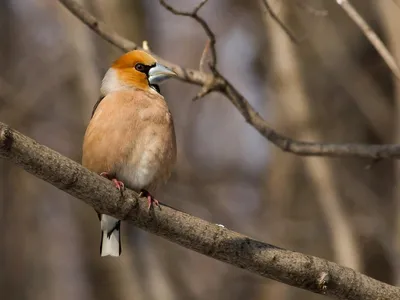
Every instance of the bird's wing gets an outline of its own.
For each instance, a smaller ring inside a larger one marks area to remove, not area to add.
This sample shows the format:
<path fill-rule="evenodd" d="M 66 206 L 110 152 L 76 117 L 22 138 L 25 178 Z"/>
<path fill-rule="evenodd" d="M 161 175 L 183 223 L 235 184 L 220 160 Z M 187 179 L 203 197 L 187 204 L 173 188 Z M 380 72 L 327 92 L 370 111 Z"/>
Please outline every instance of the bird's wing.
<path fill-rule="evenodd" d="M 105 98 L 104 96 L 100 96 L 98 100 L 95 104 L 92 111 L 91 118 L 92 118 L 97 108 L 101 101 Z"/>

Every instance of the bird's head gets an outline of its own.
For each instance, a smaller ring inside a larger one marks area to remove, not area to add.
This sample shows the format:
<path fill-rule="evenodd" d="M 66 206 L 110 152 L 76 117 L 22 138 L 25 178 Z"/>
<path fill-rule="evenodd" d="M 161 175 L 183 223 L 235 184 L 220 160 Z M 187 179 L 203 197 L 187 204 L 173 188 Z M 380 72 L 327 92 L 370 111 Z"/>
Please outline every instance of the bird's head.
<path fill-rule="evenodd" d="M 142 89 L 148 91 L 155 91 L 159 92 L 158 85 L 168 78 L 177 75 L 173 71 L 157 62 L 156 59 L 146 52 L 141 50 L 133 50 L 119 57 L 112 65 L 104 77 L 101 89 L 102 94 L 105 95 L 111 92 L 132 87 Z"/>

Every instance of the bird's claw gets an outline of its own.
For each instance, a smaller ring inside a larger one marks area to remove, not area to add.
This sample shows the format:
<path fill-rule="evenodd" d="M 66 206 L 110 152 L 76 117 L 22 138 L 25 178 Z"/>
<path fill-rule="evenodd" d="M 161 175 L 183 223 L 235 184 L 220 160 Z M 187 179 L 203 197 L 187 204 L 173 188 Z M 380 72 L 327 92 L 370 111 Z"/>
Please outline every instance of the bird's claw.
<path fill-rule="evenodd" d="M 141 198 L 142 196 L 147 198 L 148 204 L 148 211 L 150 211 L 150 210 L 153 205 L 157 206 L 161 211 L 161 207 L 159 201 L 152 196 L 147 190 L 141 190 L 141 191 L 139 195 Z"/>
<path fill-rule="evenodd" d="M 112 181 L 117 189 L 121 192 L 125 189 L 125 186 L 123 182 L 118 180 L 115 178 L 111 178 L 110 174 L 107 172 L 103 172 L 99 174 L 101 175 L 100 176 L 104 177 Z"/>
<path fill-rule="evenodd" d="M 148 197 L 147 195 L 148 204 L 148 208 L 149 212 L 152 206 L 153 205 L 157 206 L 161 211 L 161 207 L 158 200 L 154 198 L 150 195 Z"/>
<path fill-rule="evenodd" d="M 114 178 L 113 177 L 112 181 L 116 187 L 119 191 L 123 191 L 125 188 L 125 186 L 123 182 L 118 180 Z"/>

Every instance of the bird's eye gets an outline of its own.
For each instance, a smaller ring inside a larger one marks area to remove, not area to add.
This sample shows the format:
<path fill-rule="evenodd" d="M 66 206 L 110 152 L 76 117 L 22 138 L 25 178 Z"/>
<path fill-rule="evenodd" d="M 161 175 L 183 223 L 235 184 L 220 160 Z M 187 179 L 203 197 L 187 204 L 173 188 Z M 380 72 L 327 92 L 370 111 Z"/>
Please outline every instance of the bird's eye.
<path fill-rule="evenodd" d="M 138 63 L 135 65 L 135 69 L 140 72 L 144 72 L 145 70 L 145 65 L 141 64 L 142 63 Z"/>

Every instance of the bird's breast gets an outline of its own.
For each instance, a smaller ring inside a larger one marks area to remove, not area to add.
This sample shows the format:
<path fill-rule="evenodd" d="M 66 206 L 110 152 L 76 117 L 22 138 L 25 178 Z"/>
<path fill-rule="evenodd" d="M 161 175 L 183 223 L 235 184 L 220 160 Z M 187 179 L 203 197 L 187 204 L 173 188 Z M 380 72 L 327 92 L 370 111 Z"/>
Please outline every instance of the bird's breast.
<path fill-rule="evenodd" d="M 105 172 L 115 175 L 117 179 L 123 181 L 127 187 L 138 191 L 142 189 L 154 192 L 157 186 L 168 179 L 176 160 L 176 145 L 173 121 L 165 102 L 161 96 L 157 97 L 142 91 L 123 91 L 106 96 L 99 105 L 86 131 L 83 148 L 83 165 L 89 169 L 98 173 Z"/>
<path fill-rule="evenodd" d="M 160 183 L 167 180 L 170 174 L 176 159 L 176 155 L 175 136 L 173 130 L 173 126 L 169 125 L 158 126 L 153 124 L 143 129 L 142 133 L 132 141 L 132 146 L 127 154 L 126 159 L 117 172 L 117 177 L 128 185 L 127 186 L 135 190 L 145 189 L 150 191 L 154 191 Z"/>

